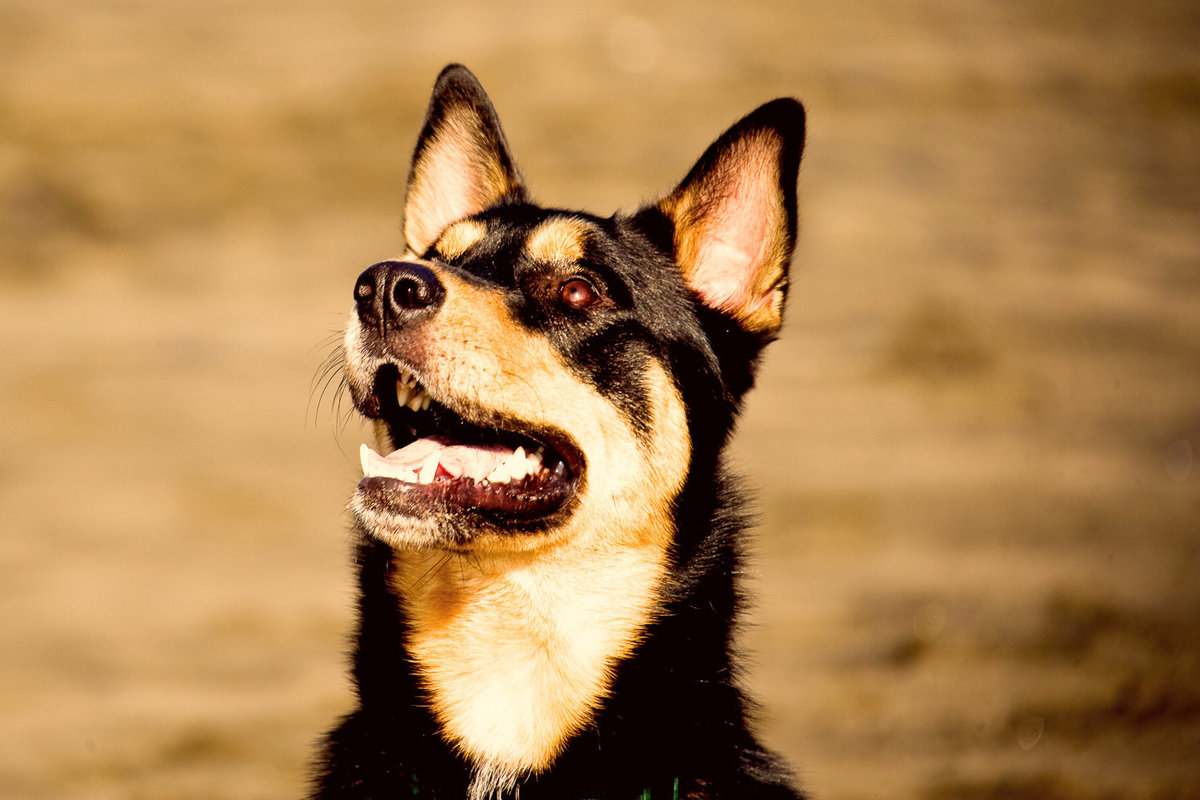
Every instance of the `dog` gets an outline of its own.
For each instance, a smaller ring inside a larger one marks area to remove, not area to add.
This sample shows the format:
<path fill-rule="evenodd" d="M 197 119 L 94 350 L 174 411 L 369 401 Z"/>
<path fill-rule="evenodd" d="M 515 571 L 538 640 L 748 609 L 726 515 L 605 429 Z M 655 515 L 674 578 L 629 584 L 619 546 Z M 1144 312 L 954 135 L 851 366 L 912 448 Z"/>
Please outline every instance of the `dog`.
<path fill-rule="evenodd" d="M 438 77 L 414 153 L 405 196 L 404 256 L 370 266 L 357 279 L 344 345 L 344 374 L 355 408 L 374 425 L 378 450 L 362 445 L 363 477 L 349 502 L 357 539 L 359 617 L 352 670 L 359 704 L 325 737 L 314 770 L 312 797 L 327 800 L 410 797 L 443 800 L 773 800 L 802 798 L 787 768 L 752 735 L 733 644 L 745 523 L 742 500 L 721 458 L 764 347 L 780 330 L 796 229 L 797 178 L 806 131 L 802 104 L 781 98 L 757 108 L 716 139 L 674 191 L 634 212 L 605 217 L 533 204 L 488 96 L 467 68 L 451 64 Z"/>

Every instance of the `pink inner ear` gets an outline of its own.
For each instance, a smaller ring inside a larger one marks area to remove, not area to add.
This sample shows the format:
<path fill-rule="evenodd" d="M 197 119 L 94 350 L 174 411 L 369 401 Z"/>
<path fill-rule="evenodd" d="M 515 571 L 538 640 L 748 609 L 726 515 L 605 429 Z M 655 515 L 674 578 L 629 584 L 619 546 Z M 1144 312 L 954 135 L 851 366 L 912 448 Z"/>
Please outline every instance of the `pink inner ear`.
<path fill-rule="evenodd" d="M 772 194 L 774 176 L 762 174 L 764 170 L 746 170 L 735 177 L 727 175 L 722 196 L 712 199 L 706 219 L 697 233 L 699 240 L 692 272 L 692 287 L 708 306 L 743 317 L 759 311 L 773 301 L 774 255 L 771 243 L 776 235 L 778 209 Z"/>
<path fill-rule="evenodd" d="M 455 107 L 448 110 L 417 156 L 407 193 L 405 237 L 416 252 L 422 252 L 435 241 L 440 233 L 450 224 L 483 211 L 511 196 L 519 196 L 523 191 L 519 177 L 510 167 L 499 130 L 488 132 L 486 122 L 474 108 Z"/>
<path fill-rule="evenodd" d="M 436 154 L 411 188 L 408 203 L 406 237 L 417 250 L 422 251 L 431 244 L 446 226 L 481 210 L 482 191 L 478 185 L 479 178 L 473 164 L 470 144 L 443 136 L 435 140 Z"/>
<path fill-rule="evenodd" d="M 450 141 L 445 146 L 440 164 L 435 177 L 436 183 L 433 189 L 437 204 L 434 216 L 440 228 L 482 210 L 482 192 L 478 184 L 481 176 L 472 161 L 471 146 L 459 141 Z"/>

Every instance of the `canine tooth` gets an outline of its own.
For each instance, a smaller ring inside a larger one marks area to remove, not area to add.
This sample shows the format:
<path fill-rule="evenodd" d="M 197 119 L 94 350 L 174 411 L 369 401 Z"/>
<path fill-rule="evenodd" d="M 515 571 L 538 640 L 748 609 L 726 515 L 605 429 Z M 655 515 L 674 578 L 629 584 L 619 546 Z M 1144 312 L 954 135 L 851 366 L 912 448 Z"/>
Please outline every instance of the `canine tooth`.
<path fill-rule="evenodd" d="M 565 478 L 567 470 L 566 471 L 565 463 L 560 461 L 554 466 L 553 473 L 555 477 L 560 479 Z"/>
<path fill-rule="evenodd" d="M 428 393 L 424 393 L 422 397 L 422 401 L 420 410 L 425 410 L 429 408 L 432 402 L 432 397 Z"/>
<path fill-rule="evenodd" d="M 432 483 L 438 467 L 440 451 L 435 451 L 430 453 L 422 464 L 418 474 L 418 483 L 425 485 Z"/>
<path fill-rule="evenodd" d="M 412 391 L 412 389 L 406 385 L 399 379 L 396 381 L 396 392 L 398 405 L 402 407 L 408 405 Z"/>
<path fill-rule="evenodd" d="M 497 466 L 486 478 L 487 481 L 494 484 L 506 484 L 510 481 L 510 477 L 505 465 L 506 462 Z"/>
<path fill-rule="evenodd" d="M 412 411 L 420 411 L 422 406 L 423 399 L 427 396 L 422 390 L 416 389 L 413 394 L 408 400 L 406 404 Z"/>
<path fill-rule="evenodd" d="M 371 448 L 365 443 L 360 444 L 360 463 L 364 476 L 370 477 L 369 470 L 369 455 Z"/>
<path fill-rule="evenodd" d="M 527 466 L 525 452 L 523 447 L 518 447 L 512 454 L 505 459 L 501 466 L 508 474 L 511 479 L 519 480 L 525 476 Z"/>

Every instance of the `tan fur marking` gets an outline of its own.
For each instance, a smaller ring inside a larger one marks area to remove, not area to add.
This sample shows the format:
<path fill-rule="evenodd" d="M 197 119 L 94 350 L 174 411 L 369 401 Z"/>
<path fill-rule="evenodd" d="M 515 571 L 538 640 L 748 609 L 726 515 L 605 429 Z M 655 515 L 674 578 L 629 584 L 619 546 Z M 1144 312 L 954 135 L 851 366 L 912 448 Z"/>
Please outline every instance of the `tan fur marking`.
<path fill-rule="evenodd" d="M 633 650 L 653 615 L 673 534 L 672 503 L 683 483 L 690 455 L 684 406 L 675 385 L 660 365 L 651 362 L 645 379 L 651 403 L 650 441 L 639 440 L 618 408 L 571 372 L 544 338 L 525 331 L 511 319 L 499 293 L 477 288 L 439 270 L 448 295 L 429 335 L 427 387 L 437 394 L 494 409 L 509 417 L 571 431 L 589 466 L 575 509 L 560 529 L 542 537 L 484 534 L 464 553 L 425 549 L 396 550 L 392 582 L 412 624 L 408 645 L 444 732 L 473 760 L 516 774 L 541 771 L 559 754 L 567 738 L 587 724 L 610 689 L 615 664 Z"/>
<path fill-rule="evenodd" d="M 458 258 L 485 236 L 487 228 L 484 224 L 475 220 L 465 220 L 451 225 L 441 233 L 434 247 L 438 254 L 445 260 L 452 260 Z"/>
<path fill-rule="evenodd" d="M 570 263 L 582 260 L 586 253 L 586 241 L 591 232 L 590 226 L 582 220 L 566 217 L 553 217 L 541 223 L 530 235 L 526 243 L 526 250 L 529 256 L 536 261 L 552 263 Z"/>

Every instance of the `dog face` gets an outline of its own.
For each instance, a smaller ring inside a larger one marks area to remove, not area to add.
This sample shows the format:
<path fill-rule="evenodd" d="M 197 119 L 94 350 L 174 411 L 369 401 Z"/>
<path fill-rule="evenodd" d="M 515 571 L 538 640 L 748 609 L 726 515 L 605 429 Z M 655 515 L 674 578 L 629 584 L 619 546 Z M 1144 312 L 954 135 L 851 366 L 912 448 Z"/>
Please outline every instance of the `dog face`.
<path fill-rule="evenodd" d="M 803 110 L 793 100 L 774 101 L 746 117 L 715 142 L 674 192 L 632 214 L 607 218 L 531 204 L 490 102 L 470 72 L 452 66 L 440 75 L 416 150 L 407 189 L 404 257 L 376 264 L 359 276 L 345 342 L 346 374 L 355 406 L 376 424 L 379 452 L 363 446 L 364 477 L 349 504 L 364 531 L 399 549 L 518 553 L 565 541 L 584 549 L 670 545 L 674 502 L 697 464 L 713 465 L 752 377 L 758 352 L 779 330 L 795 228 L 795 183 L 803 141 Z"/>

